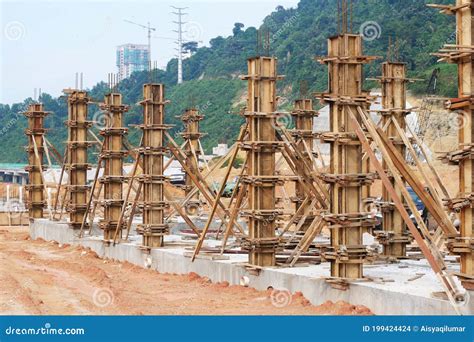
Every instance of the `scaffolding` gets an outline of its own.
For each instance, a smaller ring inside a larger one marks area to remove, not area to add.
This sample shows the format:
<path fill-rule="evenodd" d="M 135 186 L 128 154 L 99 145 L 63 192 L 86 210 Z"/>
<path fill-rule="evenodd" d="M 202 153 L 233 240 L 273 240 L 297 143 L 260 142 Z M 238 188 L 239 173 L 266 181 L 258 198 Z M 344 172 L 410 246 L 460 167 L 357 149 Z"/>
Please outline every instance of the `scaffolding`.
<path fill-rule="evenodd" d="M 322 103 L 329 103 L 330 109 L 330 132 L 324 135 L 322 142 L 330 144 L 330 172 L 324 179 L 330 186 L 331 199 L 330 212 L 322 217 L 330 230 L 331 246 L 324 249 L 321 256 L 330 261 L 331 275 L 338 282 L 363 278 L 363 265 L 367 256 L 367 251 L 362 242 L 362 234 L 375 226 L 375 220 L 365 208 L 362 196 L 363 187 L 371 184 L 375 176 L 369 173 L 363 173 L 362 152 L 360 143 L 356 136 L 351 128 L 349 116 L 350 110 L 355 111 L 358 106 L 366 108 L 371 98 L 362 90 L 363 78 L 362 66 L 375 58 L 364 56 L 362 49 L 362 37 L 354 34 L 344 34 L 330 38 L 328 42 L 328 57 L 319 61 L 328 65 L 329 73 L 329 88 L 327 93 L 321 95 Z"/>
<path fill-rule="evenodd" d="M 99 226 L 104 232 L 104 240 L 109 241 L 113 239 L 120 215 L 123 203 L 123 185 L 127 178 L 123 173 L 123 161 L 129 152 L 123 149 L 124 141 L 124 136 L 128 133 L 128 129 L 123 127 L 123 120 L 124 114 L 129 108 L 122 104 L 122 95 L 118 93 L 110 93 L 105 96 L 101 109 L 105 112 L 105 126 L 100 133 L 103 137 L 103 145 L 99 159 L 104 162 L 104 173 L 99 181 L 103 184 L 104 192 L 102 204 L 104 207 L 104 219 L 99 221 Z M 124 227 L 119 227 L 119 236 L 121 239 L 121 234 Z M 100 162 L 97 168 L 100 168 Z"/>
<path fill-rule="evenodd" d="M 49 113 L 44 111 L 43 104 L 39 103 L 33 103 L 28 106 L 28 110 L 24 114 L 28 120 L 28 127 L 25 131 L 29 143 L 26 149 L 28 156 L 28 166 L 24 168 L 28 173 L 29 184 L 25 187 L 28 192 L 27 206 L 30 219 L 43 218 L 43 210 L 45 206 L 45 189 L 46 185 L 44 179 L 44 172 L 47 166 L 43 165 L 45 151 L 44 142 L 44 136 L 46 133 L 44 126 L 44 119 Z"/>
<path fill-rule="evenodd" d="M 457 31 L 456 44 L 446 44 L 442 50 L 436 54 L 441 60 L 458 65 L 458 98 L 448 101 L 448 109 L 457 113 L 463 123 L 459 128 L 459 150 L 448 153 L 444 158 L 445 161 L 459 166 L 459 190 L 458 197 L 449 199 L 446 202 L 449 208 L 460 212 L 460 236 L 451 236 L 448 242 L 448 247 L 451 252 L 460 255 L 461 272 L 457 274 L 464 288 L 474 291 L 474 180 L 473 176 L 474 162 L 474 134 L 473 115 L 474 111 L 473 100 L 473 90 L 474 64 L 472 60 L 474 53 L 473 11 L 474 3 L 470 0 L 457 0 L 455 5 L 429 5 L 430 7 L 439 8 L 442 13 L 456 15 Z"/>
<path fill-rule="evenodd" d="M 243 177 L 242 182 L 248 187 L 248 208 L 241 211 L 248 219 L 248 236 L 243 238 L 243 248 L 249 252 L 249 264 L 257 266 L 273 266 L 277 263 L 275 256 L 279 241 L 275 234 L 276 220 L 282 213 L 275 208 L 275 186 L 282 181 L 275 174 L 275 155 L 281 145 L 276 138 L 274 114 L 276 110 L 276 98 L 277 62 L 276 58 L 260 56 L 248 59 L 248 74 L 242 78 L 248 81 L 248 95 L 246 117 L 248 121 L 248 139 L 242 143 L 242 149 L 247 152 L 247 175 Z"/>
<path fill-rule="evenodd" d="M 67 192 L 69 195 L 67 210 L 70 214 L 69 223 L 72 229 L 80 229 L 83 225 L 83 219 L 88 209 L 87 201 L 89 187 L 87 183 L 87 172 L 90 168 L 87 150 L 93 144 L 87 140 L 88 130 L 92 125 L 92 121 L 87 121 L 89 99 L 86 92 L 81 90 L 64 90 L 68 97 L 68 119 L 65 124 L 68 128 L 68 137 L 66 153 L 66 161 L 64 166 L 68 173 L 68 179 Z"/>
<path fill-rule="evenodd" d="M 164 235 L 169 234 L 169 228 L 165 221 L 165 210 L 169 207 L 164 197 L 166 177 L 164 175 L 164 156 L 168 150 L 164 143 L 165 133 L 169 128 L 164 122 L 164 108 L 166 103 L 164 97 L 164 84 L 144 84 L 143 91 L 144 100 L 140 103 L 143 107 L 143 124 L 139 126 L 143 132 L 142 144 L 138 151 L 143 163 L 143 174 L 139 176 L 140 186 L 143 190 L 143 200 L 139 203 L 139 207 L 143 212 L 143 223 L 137 227 L 137 232 L 143 236 L 143 247 L 164 247 Z"/>
<path fill-rule="evenodd" d="M 180 133 L 185 141 L 183 151 L 186 156 L 186 163 L 189 169 L 195 174 L 199 171 L 199 158 L 202 153 L 200 138 L 205 135 L 200 132 L 200 121 L 204 118 L 195 107 L 194 108 L 186 109 L 185 113 L 179 117 L 184 124 L 184 132 Z M 185 192 L 186 198 L 189 194 L 190 198 L 185 205 L 188 214 L 195 215 L 198 213 L 201 206 L 201 202 L 199 196 L 199 192 L 195 191 L 193 193 L 194 184 L 190 176 L 186 172 L 185 179 L 185 184 L 183 188 Z"/>

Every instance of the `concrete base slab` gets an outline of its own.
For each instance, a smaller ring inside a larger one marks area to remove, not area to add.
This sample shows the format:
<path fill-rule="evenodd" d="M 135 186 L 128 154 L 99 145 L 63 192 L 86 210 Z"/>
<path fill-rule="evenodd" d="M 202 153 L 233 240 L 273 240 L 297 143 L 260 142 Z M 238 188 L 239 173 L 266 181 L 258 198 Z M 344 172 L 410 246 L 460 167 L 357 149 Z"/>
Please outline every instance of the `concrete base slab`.
<path fill-rule="evenodd" d="M 92 249 L 101 257 L 124 261 L 140 266 L 150 268 L 162 273 L 186 274 L 192 271 L 215 282 L 226 281 L 233 285 L 238 285 L 244 279 L 252 287 L 259 290 L 265 290 L 269 287 L 288 290 L 292 293 L 301 292 L 314 305 L 319 305 L 328 300 L 335 302 L 341 300 L 357 305 L 363 305 L 371 309 L 373 313 L 380 315 L 455 315 L 456 311 L 449 301 L 433 297 L 434 293 L 443 291 L 438 279 L 424 260 L 416 261 L 412 260 L 402 261 L 398 264 L 368 265 L 364 268 L 366 277 L 376 280 L 353 283 L 344 291 L 333 288 L 324 279 L 329 276 L 329 263 L 304 267 L 284 268 L 264 268 L 256 275 L 245 267 L 247 256 L 228 254 L 228 260 L 219 260 L 197 259 L 193 262 L 183 254 L 190 251 L 186 247 L 186 242 L 176 235 L 166 236 L 167 247 L 148 251 L 140 248 L 141 236 L 131 236 L 130 242 L 114 245 L 104 244 L 101 236 L 78 238 L 78 232 L 71 230 L 66 222 L 56 222 L 45 219 L 39 219 L 30 224 L 30 234 L 33 239 L 41 238 L 45 240 L 84 246 Z M 457 308 L 464 314 L 474 314 L 474 300 L 468 300 L 462 305 Z M 215 245 L 216 241 L 205 241 L 210 246 Z M 420 279 L 411 280 L 417 275 L 423 275 Z M 453 265 L 452 271 L 456 270 L 457 265 Z"/>

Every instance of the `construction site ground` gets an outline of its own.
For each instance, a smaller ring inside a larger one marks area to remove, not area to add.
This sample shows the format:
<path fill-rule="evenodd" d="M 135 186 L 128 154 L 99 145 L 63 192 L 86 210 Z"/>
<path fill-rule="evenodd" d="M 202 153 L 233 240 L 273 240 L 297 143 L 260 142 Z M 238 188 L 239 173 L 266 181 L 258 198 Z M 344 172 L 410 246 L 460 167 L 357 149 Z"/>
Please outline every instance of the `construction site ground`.
<path fill-rule="evenodd" d="M 219 315 L 360 315 L 371 314 L 370 310 L 362 306 L 356 306 L 343 302 L 327 302 L 319 306 L 313 306 L 300 293 L 293 294 L 290 303 L 282 308 L 272 304 L 272 289 L 261 291 L 241 286 L 229 286 L 227 282 L 216 283 L 192 273 L 185 275 L 163 274 L 127 263 L 100 259 L 95 253 L 80 246 L 61 245 L 57 243 L 29 239 L 28 227 L 0 227 L 0 314 L 22 315 L 26 314 L 43 315 L 99 314 L 120 315 L 202 315 L 206 314 Z"/>

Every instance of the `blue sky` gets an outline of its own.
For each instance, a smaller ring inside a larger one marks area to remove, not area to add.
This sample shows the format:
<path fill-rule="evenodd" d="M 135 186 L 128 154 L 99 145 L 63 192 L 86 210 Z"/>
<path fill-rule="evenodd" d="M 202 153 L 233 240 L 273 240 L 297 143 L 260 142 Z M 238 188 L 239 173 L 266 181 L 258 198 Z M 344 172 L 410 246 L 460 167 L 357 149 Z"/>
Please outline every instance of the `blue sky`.
<path fill-rule="evenodd" d="M 279 5 L 286 7 L 296 7 L 298 0 L 233 0 L 175 1 L 122 0 L 106 1 L 36 1 L 32 0 L 14 1 L 0 0 L 0 26 L 2 30 L 0 45 L 0 103 L 8 103 L 19 102 L 29 96 L 33 96 L 34 88 L 40 88 L 44 91 L 58 97 L 62 89 L 74 86 L 76 72 L 84 72 L 84 87 L 90 87 L 101 80 L 107 80 L 107 73 L 117 71 L 115 65 L 115 46 L 126 43 L 147 43 L 146 30 L 125 22 L 124 19 L 145 24 L 149 21 L 153 27 L 157 28 L 156 36 L 175 38 L 172 10 L 171 6 L 188 7 L 186 19 L 193 39 L 200 40 L 207 46 L 210 39 L 219 35 L 226 36 L 231 34 L 234 22 L 243 22 L 246 27 L 260 25 L 264 17 Z M 152 59 L 157 61 L 160 68 L 175 55 L 175 45 L 172 40 L 153 38 L 152 43 Z"/>

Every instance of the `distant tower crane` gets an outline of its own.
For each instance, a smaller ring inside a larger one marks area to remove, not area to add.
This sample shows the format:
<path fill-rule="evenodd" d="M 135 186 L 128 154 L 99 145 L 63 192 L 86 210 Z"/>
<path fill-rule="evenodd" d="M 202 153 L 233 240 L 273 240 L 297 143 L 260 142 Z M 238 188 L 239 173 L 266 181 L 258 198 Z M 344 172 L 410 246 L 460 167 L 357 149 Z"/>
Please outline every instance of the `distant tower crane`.
<path fill-rule="evenodd" d="M 126 19 L 124 19 L 124 21 L 141 27 L 147 30 L 148 46 L 148 65 L 151 69 L 151 35 L 152 31 L 156 31 L 156 28 L 154 28 L 150 26 L 150 22 L 147 23 L 147 25 L 143 25 Z"/>

